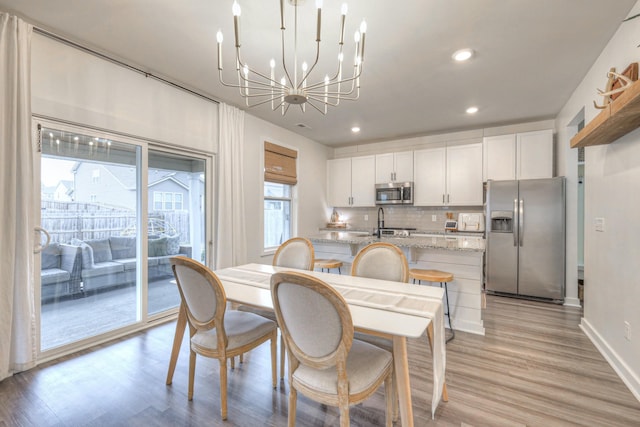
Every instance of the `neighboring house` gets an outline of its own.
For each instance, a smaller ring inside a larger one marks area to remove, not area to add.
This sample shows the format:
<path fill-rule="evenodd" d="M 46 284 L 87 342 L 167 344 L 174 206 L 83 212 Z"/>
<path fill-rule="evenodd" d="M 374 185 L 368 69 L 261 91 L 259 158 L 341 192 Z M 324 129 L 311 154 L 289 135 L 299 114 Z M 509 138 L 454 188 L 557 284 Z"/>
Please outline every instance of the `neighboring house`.
<path fill-rule="evenodd" d="M 53 200 L 58 201 L 74 201 L 74 185 L 73 181 L 69 180 L 61 180 L 55 188 L 53 195 Z"/>
<path fill-rule="evenodd" d="M 77 201 L 102 204 L 134 210 L 136 205 L 136 174 L 135 167 L 109 165 L 87 162 L 78 162 L 73 168 L 76 184 L 75 194 Z M 149 211 L 179 211 L 188 209 L 187 204 L 189 200 L 189 189 L 195 179 L 202 191 L 204 187 L 204 181 L 200 174 L 196 174 L 155 169 L 149 169 L 148 176 L 148 183 Z M 204 194 L 201 190 L 199 194 Z"/>
<path fill-rule="evenodd" d="M 54 196 L 57 186 L 46 186 L 43 184 L 41 184 L 41 200 L 54 200 Z"/>

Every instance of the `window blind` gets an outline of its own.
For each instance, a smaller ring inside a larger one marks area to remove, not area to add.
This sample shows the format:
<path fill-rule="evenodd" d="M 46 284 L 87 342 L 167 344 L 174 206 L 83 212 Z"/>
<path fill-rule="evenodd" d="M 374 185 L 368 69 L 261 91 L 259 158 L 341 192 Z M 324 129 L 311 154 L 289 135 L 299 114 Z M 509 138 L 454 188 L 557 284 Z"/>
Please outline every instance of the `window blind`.
<path fill-rule="evenodd" d="M 265 141 L 264 146 L 265 151 L 264 156 L 265 161 L 264 168 L 264 181 L 293 185 L 297 184 L 296 162 L 297 156 L 297 151 L 293 150 Z"/>

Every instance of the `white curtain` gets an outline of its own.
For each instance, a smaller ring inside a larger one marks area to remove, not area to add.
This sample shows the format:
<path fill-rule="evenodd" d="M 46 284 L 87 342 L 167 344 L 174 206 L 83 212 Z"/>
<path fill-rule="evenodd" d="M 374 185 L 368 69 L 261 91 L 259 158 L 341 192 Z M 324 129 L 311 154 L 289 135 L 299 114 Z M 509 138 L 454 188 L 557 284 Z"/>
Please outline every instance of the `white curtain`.
<path fill-rule="evenodd" d="M 34 367 L 37 354 L 33 271 L 34 223 L 34 192 L 33 147 L 31 137 L 31 116 L 30 63 L 32 26 L 16 17 L 0 12 L 0 194 L 2 206 L 0 210 L 0 284 L 0 381 L 16 372 Z"/>
<path fill-rule="evenodd" d="M 215 253 L 216 263 L 215 268 L 224 268 L 246 263 L 245 213 L 244 204 L 243 176 L 244 112 L 234 107 L 221 103 L 219 107 L 219 140 L 217 194 L 217 235 Z"/>

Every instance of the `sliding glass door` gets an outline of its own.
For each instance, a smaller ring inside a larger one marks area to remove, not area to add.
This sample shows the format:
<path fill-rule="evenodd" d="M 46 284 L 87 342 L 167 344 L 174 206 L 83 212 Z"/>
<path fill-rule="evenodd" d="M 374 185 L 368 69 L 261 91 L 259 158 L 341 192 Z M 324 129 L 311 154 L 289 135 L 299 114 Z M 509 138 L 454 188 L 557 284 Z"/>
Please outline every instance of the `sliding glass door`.
<path fill-rule="evenodd" d="M 172 308 L 177 308 L 180 300 L 167 257 L 163 253 L 172 256 L 184 255 L 205 263 L 205 160 L 187 155 L 149 149 L 148 166 L 148 226 L 147 230 L 148 246 L 148 300 L 147 307 L 149 315 L 157 314 Z"/>
<path fill-rule="evenodd" d="M 212 161 L 209 157 L 151 146 L 143 141 L 72 126 L 45 122 L 39 129 L 40 151 L 40 226 L 43 231 L 44 248 L 37 257 L 38 273 L 40 280 L 40 351 L 52 354 L 82 347 L 103 338 L 140 328 L 146 323 L 175 312 L 180 300 L 169 261 L 172 256 L 188 256 L 205 263 L 208 258 L 206 247 L 207 190 Z M 47 246 L 44 237 L 47 233 L 50 239 Z"/>

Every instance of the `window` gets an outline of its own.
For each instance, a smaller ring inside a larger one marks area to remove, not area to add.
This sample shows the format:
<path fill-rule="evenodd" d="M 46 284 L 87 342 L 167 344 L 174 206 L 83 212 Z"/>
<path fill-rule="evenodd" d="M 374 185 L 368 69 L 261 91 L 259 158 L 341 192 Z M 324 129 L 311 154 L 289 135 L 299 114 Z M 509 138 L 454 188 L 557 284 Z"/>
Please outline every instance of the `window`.
<path fill-rule="evenodd" d="M 292 198 L 293 186 L 297 184 L 296 162 L 297 158 L 297 152 L 265 141 L 264 146 L 264 238 L 264 249 L 268 250 L 276 248 L 282 243 L 290 238 L 292 234 Z"/>
<path fill-rule="evenodd" d="M 93 184 L 98 184 L 100 181 L 100 170 L 98 169 L 94 169 L 92 172 L 92 176 L 91 181 Z"/>
<path fill-rule="evenodd" d="M 167 192 L 153 191 L 153 209 L 157 211 L 183 210 L 183 195 L 180 193 Z"/>
<path fill-rule="evenodd" d="M 275 248 L 291 237 L 291 197 L 292 189 L 291 185 L 268 182 L 264 182 L 264 245 L 265 249 Z"/>

